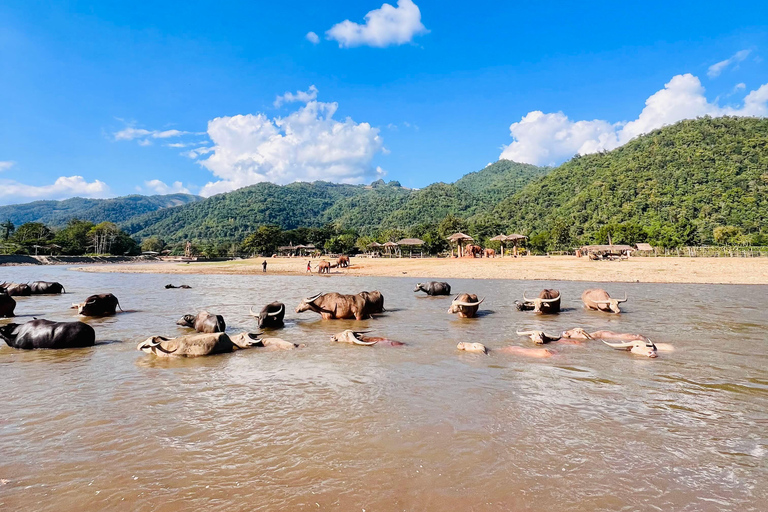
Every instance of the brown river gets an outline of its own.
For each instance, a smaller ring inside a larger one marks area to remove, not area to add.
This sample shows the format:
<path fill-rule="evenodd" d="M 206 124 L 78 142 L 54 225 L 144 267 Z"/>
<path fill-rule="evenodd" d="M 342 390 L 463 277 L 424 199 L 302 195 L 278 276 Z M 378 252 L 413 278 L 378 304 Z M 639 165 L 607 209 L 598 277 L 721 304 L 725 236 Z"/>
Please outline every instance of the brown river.
<path fill-rule="evenodd" d="M 76 350 L 22 351 L 0 346 L 0 511 L 244 511 L 249 510 L 436 511 L 456 510 L 633 511 L 768 510 L 768 288 L 759 286 L 602 284 L 613 296 L 630 295 L 621 316 L 584 311 L 578 301 L 582 291 L 595 283 L 482 280 L 450 280 L 454 292 L 468 291 L 487 297 L 477 319 L 459 319 L 446 313 L 451 298 L 430 298 L 412 291 L 417 279 L 397 278 L 107 274 L 73 272 L 61 267 L 0 268 L 0 281 L 56 280 L 65 284 L 67 295 L 17 298 L 17 322 L 39 317 L 54 320 L 76 320 L 68 306 L 94 293 L 114 292 L 127 312 L 89 322 L 97 332 L 97 347 Z M 244 351 L 196 359 L 161 360 L 137 351 L 136 344 L 151 335 L 177 335 L 189 332 L 174 325 L 179 316 L 206 308 L 225 317 L 230 333 L 258 330 L 247 309 L 277 300 L 287 303 L 286 328 L 274 334 L 307 347 L 283 352 Z M 456 351 L 458 341 L 481 341 L 493 350 L 509 345 L 534 346 L 514 331 L 541 327 L 552 334 L 575 326 L 645 334 L 676 349 L 651 359 L 615 350 L 595 341 L 579 344 L 552 343 L 553 358 L 537 359 L 496 352 L 486 356 Z M 378 288 L 384 295 L 387 314 L 367 321 L 322 321 L 316 314 L 292 312 L 301 298 L 323 291 L 354 293 Z M 562 289 L 564 312 L 549 318 L 516 311 L 512 301 L 546 287 Z M 404 347 L 332 345 L 329 335 L 354 326 L 407 343 Z M 192 285 L 192 290 L 164 290 L 171 283 Z"/>

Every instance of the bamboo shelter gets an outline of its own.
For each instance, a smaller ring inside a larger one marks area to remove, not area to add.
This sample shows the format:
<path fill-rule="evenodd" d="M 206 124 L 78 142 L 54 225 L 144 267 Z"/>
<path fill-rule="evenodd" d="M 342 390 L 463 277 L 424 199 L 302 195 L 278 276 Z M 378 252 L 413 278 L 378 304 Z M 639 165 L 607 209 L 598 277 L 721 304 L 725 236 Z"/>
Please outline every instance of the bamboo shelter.
<path fill-rule="evenodd" d="M 419 247 L 419 258 L 423 257 L 423 253 L 422 246 L 426 243 L 422 240 L 417 238 L 406 238 L 397 242 L 398 246 L 403 247 L 409 247 L 409 257 L 413 257 L 413 251 L 414 247 Z M 402 250 L 401 255 L 402 257 Z"/>
<path fill-rule="evenodd" d="M 384 245 L 374 241 L 367 245 L 368 253 L 369 255 L 373 256 L 376 254 L 381 255 L 381 249 Z"/>
<path fill-rule="evenodd" d="M 452 235 L 446 239 L 451 243 L 451 257 L 455 256 L 454 255 L 454 249 L 453 245 L 456 244 L 457 247 L 458 257 L 462 257 L 464 252 L 464 244 L 475 241 L 472 237 L 463 233 L 459 232 Z"/>
<path fill-rule="evenodd" d="M 386 250 L 386 254 L 389 258 L 393 256 L 392 251 L 394 248 L 394 255 L 398 255 L 399 253 L 399 247 L 400 247 L 397 243 L 393 242 L 387 242 L 383 244 L 383 246 Z"/>

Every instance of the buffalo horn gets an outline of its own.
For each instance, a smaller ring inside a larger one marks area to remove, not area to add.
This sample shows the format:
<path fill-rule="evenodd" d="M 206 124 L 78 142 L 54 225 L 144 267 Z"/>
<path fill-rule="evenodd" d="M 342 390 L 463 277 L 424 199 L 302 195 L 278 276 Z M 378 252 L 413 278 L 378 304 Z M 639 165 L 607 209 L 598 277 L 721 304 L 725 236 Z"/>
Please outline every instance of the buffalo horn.
<path fill-rule="evenodd" d="M 366 341 L 361 340 L 356 336 L 360 333 L 355 332 L 354 334 L 353 332 L 353 344 L 367 346 L 371 346 L 377 343 L 377 341 L 366 342 Z"/>
<path fill-rule="evenodd" d="M 620 300 L 617 300 L 618 303 L 622 303 L 627 301 L 628 300 L 626 292 L 624 294 L 624 298 Z"/>
<path fill-rule="evenodd" d="M 454 300 L 453 303 L 455 305 L 470 307 L 478 306 L 483 302 L 485 298 L 484 298 L 479 301 L 475 303 L 463 302 L 461 302 Z"/>
<path fill-rule="evenodd" d="M 527 336 L 531 335 L 535 333 L 535 331 L 516 331 L 516 334 L 520 336 Z"/>
<path fill-rule="evenodd" d="M 281 306 L 280 310 L 274 313 L 267 313 L 268 316 L 277 316 L 282 313 L 284 309 L 284 305 L 281 305 Z"/>
<path fill-rule="evenodd" d="M 600 340 L 604 343 L 609 346 L 613 348 L 621 349 L 622 348 L 629 348 L 635 345 L 636 342 L 632 341 L 623 342 L 617 343 L 611 343 L 604 340 Z"/>
<path fill-rule="evenodd" d="M 260 315 L 256 313 L 255 313 L 253 309 L 253 306 L 251 306 L 249 311 L 252 316 L 257 317 Z"/>
<path fill-rule="evenodd" d="M 555 298 L 549 299 L 541 299 L 541 301 L 547 303 L 554 302 L 560 300 L 560 294 L 557 294 L 559 295 Z"/>
<path fill-rule="evenodd" d="M 319 293 L 314 296 L 304 299 L 305 302 L 310 303 L 311 303 L 318 299 L 322 294 L 323 293 Z"/>

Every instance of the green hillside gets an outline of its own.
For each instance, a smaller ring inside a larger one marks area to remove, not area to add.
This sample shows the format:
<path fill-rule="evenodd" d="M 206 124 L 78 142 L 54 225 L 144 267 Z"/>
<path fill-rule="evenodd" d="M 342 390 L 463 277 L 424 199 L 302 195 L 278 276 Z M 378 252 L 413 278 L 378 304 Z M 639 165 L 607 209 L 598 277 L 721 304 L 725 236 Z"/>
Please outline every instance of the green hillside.
<path fill-rule="evenodd" d="M 544 234 L 562 248 L 589 241 L 604 244 L 610 231 L 615 243 L 645 241 L 667 246 L 709 243 L 763 243 L 768 232 L 768 119 L 723 117 L 684 121 L 644 135 L 613 151 L 574 158 L 500 203 L 489 216 L 503 221 L 509 229 L 532 234 Z"/>
<path fill-rule="evenodd" d="M 371 234 L 383 228 L 407 229 L 418 224 L 440 222 L 448 213 L 465 217 L 481 209 L 502 190 L 513 192 L 545 173 L 549 169 L 501 161 L 464 178 L 455 184 L 438 183 L 419 190 L 405 189 L 396 182 L 385 183 L 381 179 L 369 186 L 335 184 L 323 182 L 297 183 L 281 186 L 268 183 L 262 183 L 206 199 L 196 203 L 137 216 L 120 225 L 138 239 L 155 235 L 169 242 L 192 240 L 239 241 L 262 225 L 273 224 L 287 230 L 302 227 L 316 227 L 332 224 L 343 230 L 352 229 L 364 234 Z"/>
<path fill-rule="evenodd" d="M 73 198 L 61 201 L 37 201 L 30 203 L 16 205 L 0 206 L 0 219 L 4 222 L 9 219 L 17 226 L 29 222 L 39 222 L 56 228 L 65 226 L 69 220 L 76 218 L 93 222 L 97 224 L 105 221 L 117 223 L 134 216 L 167 208 L 187 204 L 201 199 L 200 197 L 187 194 L 172 194 L 151 196 L 133 195 L 109 199 L 99 199 Z"/>

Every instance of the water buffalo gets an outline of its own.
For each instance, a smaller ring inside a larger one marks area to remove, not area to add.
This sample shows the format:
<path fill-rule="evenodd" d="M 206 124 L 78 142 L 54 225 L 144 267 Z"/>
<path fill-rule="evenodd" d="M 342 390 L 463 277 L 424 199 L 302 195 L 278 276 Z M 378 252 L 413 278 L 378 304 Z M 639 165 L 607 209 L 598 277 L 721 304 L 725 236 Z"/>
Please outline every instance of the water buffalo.
<path fill-rule="evenodd" d="M 274 338 L 270 337 L 266 338 L 258 338 L 259 334 L 247 333 L 241 333 L 230 337 L 233 342 L 242 348 L 246 345 L 251 348 L 258 348 L 264 351 L 290 350 L 307 346 L 303 344 L 300 345 L 289 342 L 279 338 Z"/>
<path fill-rule="evenodd" d="M 457 345 L 457 349 L 469 352 L 486 354 L 490 351 L 486 346 L 481 343 L 473 342 L 475 343 L 467 342 L 459 342 Z"/>
<path fill-rule="evenodd" d="M 16 305 L 16 301 L 8 294 L 6 292 L 4 287 L 0 286 L 0 318 L 13 317 Z"/>
<path fill-rule="evenodd" d="M 11 296 L 28 296 L 32 295 L 32 291 L 31 287 L 27 284 L 9 283 L 3 283 L 0 287 L 5 289 L 7 294 Z"/>
<path fill-rule="evenodd" d="M 541 348 L 533 348 L 514 346 L 508 346 L 497 350 L 497 352 L 507 353 L 529 357 L 540 358 L 548 358 L 553 356 L 557 353 L 552 350 Z"/>
<path fill-rule="evenodd" d="M 52 282 L 36 281 L 30 284 L 31 292 L 34 295 L 53 294 L 57 294 L 66 293 L 63 285 L 57 282 Z"/>
<path fill-rule="evenodd" d="M 449 284 L 445 282 L 440 282 L 433 281 L 425 283 L 418 283 L 415 288 L 414 292 L 422 291 L 426 292 L 428 296 L 445 295 L 450 295 L 451 291 L 451 288 Z"/>
<path fill-rule="evenodd" d="M 167 289 L 191 289 L 191 286 L 187 285 L 184 285 L 176 286 L 172 284 L 169 284 L 165 285 L 166 290 Z"/>
<path fill-rule="evenodd" d="M 84 303 L 80 303 L 72 304 L 71 308 L 78 309 L 78 314 L 82 316 L 94 317 L 112 315 L 116 314 L 116 308 L 119 307 L 121 311 L 123 311 L 118 300 L 112 293 L 108 294 L 102 294 L 89 296 Z"/>
<path fill-rule="evenodd" d="M 258 319 L 258 325 L 260 329 L 269 328 L 280 328 L 284 326 L 285 305 L 280 302 L 273 302 L 263 307 L 258 315 L 253 309 L 253 307 L 250 308 L 250 314 Z"/>
<path fill-rule="evenodd" d="M 382 337 L 374 337 L 364 336 L 368 331 L 360 331 L 347 330 L 332 336 L 331 340 L 335 342 L 355 344 L 355 345 L 372 346 L 378 344 L 388 346 L 404 346 L 405 344 L 401 342 Z"/>
<path fill-rule="evenodd" d="M 545 334 L 543 331 L 517 331 L 517 335 L 522 336 L 528 336 L 534 343 L 539 344 L 544 344 L 561 339 L 561 336 L 553 336 Z"/>
<path fill-rule="evenodd" d="M 90 326 L 82 322 L 56 322 L 41 319 L 29 321 L 21 325 L 13 323 L 0 327 L 0 337 L 11 347 L 21 349 L 61 349 L 87 347 L 95 345 L 95 330 Z"/>
<path fill-rule="evenodd" d="M 321 260 L 318 264 L 318 273 L 323 274 L 323 273 L 328 274 L 330 274 L 330 270 L 331 266 L 330 262 L 329 262 L 325 260 Z"/>
<path fill-rule="evenodd" d="M 540 293 L 538 298 L 528 298 L 524 291 L 522 304 L 521 302 L 515 302 L 519 310 L 532 310 L 536 313 L 541 314 L 551 314 L 560 313 L 561 295 L 559 290 L 551 289 L 543 289 Z"/>
<path fill-rule="evenodd" d="M 345 295 L 334 292 L 326 294 L 317 294 L 316 296 L 303 299 L 296 309 L 296 313 L 301 313 L 307 311 L 312 311 L 320 314 L 324 320 L 333 319 L 351 319 L 362 320 L 370 317 L 367 307 L 367 301 L 360 295 Z"/>
<path fill-rule="evenodd" d="M 613 348 L 630 351 L 632 353 L 652 358 L 657 358 L 657 346 L 650 339 L 643 340 L 625 341 L 614 343 L 602 340 L 605 344 Z"/>
<path fill-rule="evenodd" d="M 619 304 L 627 301 L 627 297 L 625 292 L 624 299 L 612 299 L 604 289 L 588 289 L 583 292 L 582 299 L 585 307 L 590 310 L 597 310 L 605 312 L 612 312 L 617 314 L 622 313 Z"/>
<path fill-rule="evenodd" d="M 639 334 L 625 333 L 618 333 L 611 331 L 602 330 L 589 333 L 583 328 L 576 328 L 562 332 L 562 337 L 569 339 L 580 339 L 589 340 L 606 339 L 624 341 L 647 341 L 647 337 Z"/>
<path fill-rule="evenodd" d="M 448 312 L 452 314 L 456 314 L 461 318 L 470 318 L 475 316 L 478 310 L 479 306 L 485 299 L 478 300 L 477 295 L 464 293 L 456 296 L 453 300 Z"/>
<path fill-rule="evenodd" d="M 142 342 L 137 346 L 138 350 L 161 357 L 197 357 L 232 352 L 239 349 L 246 349 L 255 346 L 261 342 L 256 335 L 238 336 L 235 341 L 224 332 L 216 333 L 200 333 L 173 338 L 158 336 L 153 336 Z"/>
<path fill-rule="evenodd" d="M 376 314 L 384 312 L 384 298 L 382 294 L 378 291 L 373 291 L 371 292 L 365 291 L 359 293 L 359 295 L 363 297 L 366 302 L 366 309 L 369 314 Z"/>
<path fill-rule="evenodd" d="M 349 267 L 350 261 L 350 260 L 349 256 L 345 255 L 341 255 L 337 260 L 336 266 L 340 268 L 345 268 Z"/>
<path fill-rule="evenodd" d="M 195 329 L 199 333 L 212 333 L 225 332 L 226 328 L 225 322 L 222 316 L 212 314 L 207 311 L 202 311 L 195 315 L 185 315 L 175 323 L 178 325 Z"/>

